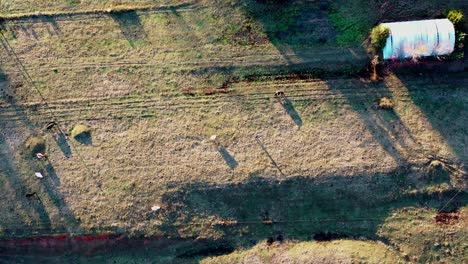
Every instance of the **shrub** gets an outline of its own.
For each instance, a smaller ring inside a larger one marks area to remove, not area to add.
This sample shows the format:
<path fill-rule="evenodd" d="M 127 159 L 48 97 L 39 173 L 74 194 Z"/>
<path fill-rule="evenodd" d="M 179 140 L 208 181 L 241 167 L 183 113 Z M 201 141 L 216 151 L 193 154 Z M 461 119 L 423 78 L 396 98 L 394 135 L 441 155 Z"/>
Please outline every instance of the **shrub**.
<path fill-rule="evenodd" d="M 371 32 L 371 43 L 373 47 L 377 53 L 380 53 L 384 47 L 386 43 L 386 41 L 390 33 L 390 29 L 382 25 L 377 25 L 379 26 L 374 27 Z"/>
<path fill-rule="evenodd" d="M 380 109 L 389 110 L 393 109 L 394 105 L 394 104 L 389 98 L 385 97 L 384 97 L 382 98 L 381 98 L 378 104 L 378 108 Z"/>
<path fill-rule="evenodd" d="M 464 22 L 464 15 L 461 11 L 457 10 L 449 10 L 447 14 L 447 18 L 451 21 L 454 26 L 456 31 L 460 32 L 463 30 Z"/>
<path fill-rule="evenodd" d="M 72 138 L 79 140 L 82 139 L 89 138 L 91 135 L 91 130 L 88 126 L 80 124 L 78 124 L 72 129 L 71 134 Z"/>
<path fill-rule="evenodd" d="M 40 137 L 33 136 L 29 138 L 28 138 L 25 143 L 25 147 L 33 157 L 37 153 L 44 153 L 46 150 L 46 144 L 44 139 Z"/>
<path fill-rule="evenodd" d="M 452 23 L 454 25 L 456 37 L 456 43 L 457 47 L 460 43 L 463 43 L 466 35 L 463 31 L 464 27 L 464 15 L 461 11 L 457 10 L 451 10 L 447 12 L 446 16 Z"/>

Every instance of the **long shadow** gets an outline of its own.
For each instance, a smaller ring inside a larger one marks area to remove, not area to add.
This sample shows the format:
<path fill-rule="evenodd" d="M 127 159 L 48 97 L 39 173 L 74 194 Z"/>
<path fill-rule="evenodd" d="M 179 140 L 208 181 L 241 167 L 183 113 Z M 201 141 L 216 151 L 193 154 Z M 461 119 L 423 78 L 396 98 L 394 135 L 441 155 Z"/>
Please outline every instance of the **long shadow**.
<path fill-rule="evenodd" d="M 301 1 L 276 1 L 276 3 L 271 3 L 274 1 L 265 1 L 246 0 L 242 1 L 244 8 L 246 15 L 261 24 L 268 39 L 273 44 L 289 63 L 294 63 L 296 56 L 302 57 L 306 54 L 294 54 L 303 47 L 309 47 L 312 45 L 323 44 L 334 41 L 335 34 L 332 24 L 328 21 L 324 11 L 329 8 L 329 4 L 325 1 L 318 3 L 313 3 Z M 242 37 L 255 32 L 250 32 L 251 28 L 247 27 L 242 27 Z M 254 41 L 256 38 L 249 38 Z M 247 43 L 251 45 L 256 43 Z"/>
<path fill-rule="evenodd" d="M 110 14 L 110 17 L 119 24 L 122 33 L 125 38 L 132 47 L 135 47 L 135 42 L 141 39 L 144 39 L 148 36 L 141 23 L 140 18 L 136 11 L 126 11 L 124 12 L 117 12 Z"/>
<path fill-rule="evenodd" d="M 294 122 L 299 128 L 301 127 L 303 123 L 301 118 L 292 103 L 288 98 L 282 98 L 283 101 L 281 105 L 282 105 L 286 112 L 291 118 Z"/>
<path fill-rule="evenodd" d="M 61 229 L 60 225 L 63 224 L 63 230 L 77 229 L 78 224 L 68 206 L 63 202 L 65 198 L 56 190 L 60 183 L 59 179 L 53 167 L 50 163 L 46 165 L 41 161 L 22 153 L 22 146 L 21 142 L 16 142 L 12 144 L 15 146 L 10 146 L 12 139 L 8 143 L 6 138 L 10 137 L 21 139 L 20 133 L 25 138 L 29 135 L 38 135 L 42 134 L 35 121 L 31 120 L 28 116 L 28 110 L 21 106 L 15 97 L 15 90 L 9 85 L 10 81 L 7 75 L 0 70 L 1 74 L 0 86 L 7 90 L 1 95 L 6 103 L 5 111 L 12 111 L 14 115 L 7 115 L 5 120 L 0 119 L 0 130 L 9 131 L 10 134 L 4 134 L 0 138 L 0 144 L 2 155 L 0 162 L 0 171 L 3 171 L 9 184 L 1 186 L 5 188 L 12 188 L 17 194 L 15 198 L 17 203 L 10 214 L 14 215 L 16 210 L 15 223 L 7 223 L 4 233 L 12 236 L 19 235 L 27 235 L 36 232 L 50 233 Z M 53 206 L 59 211 L 64 220 L 59 220 L 51 219 L 48 212 Z M 39 179 L 34 176 L 34 172 L 41 172 L 45 178 Z M 4 43 L 4 47 L 9 47 L 8 43 Z"/>
<path fill-rule="evenodd" d="M 45 193 L 47 193 L 54 205 L 59 211 L 64 223 L 63 228 L 69 232 L 77 232 L 79 228 L 79 222 L 74 216 L 72 212 L 69 207 L 65 203 L 63 195 L 57 190 L 61 184 L 59 178 L 56 173 L 54 168 L 50 162 L 47 162 L 44 167 L 46 177 L 42 185 L 44 189 Z"/>
<path fill-rule="evenodd" d="M 345 98 L 347 102 L 356 113 L 358 113 L 367 130 L 379 144 L 394 160 L 400 166 L 407 166 L 410 156 L 414 156 L 420 151 L 415 144 L 414 139 L 408 129 L 396 113 L 392 110 L 375 109 L 376 101 L 384 96 L 392 98 L 391 93 L 385 85 L 381 84 L 371 83 L 371 84 L 363 82 L 358 79 L 348 79 L 339 81 L 331 80 L 327 80 L 327 84 L 331 90 L 340 92 Z M 396 127 L 402 128 L 397 131 Z M 403 149 L 406 153 L 402 153 Z"/>
<path fill-rule="evenodd" d="M 396 180 L 401 172 L 395 171 L 389 174 L 375 175 L 364 175 L 351 177 L 339 176 L 331 176 L 318 179 L 303 177 L 290 178 L 283 181 L 275 181 L 264 179 L 259 179 L 246 182 L 214 186 L 202 183 L 190 184 L 177 191 L 166 194 L 163 198 L 164 203 L 170 205 L 170 210 L 161 216 L 164 222 L 194 225 L 200 224 L 198 219 L 220 219 L 219 225 L 213 222 L 213 227 L 206 227 L 226 238 L 231 238 L 232 242 L 247 245 L 252 242 L 281 234 L 285 239 L 311 240 L 316 233 L 329 232 L 351 237 L 364 236 L 373 239 L 379 239 L 377 232 L 379 225 L 397 209 L 408 206 L 438 208 L 448 201 L 457 190 L 451 190 L 436 196 L 428 193 L 411 194 L 404 192 L 406 187 Z M 447 210 L 467 204 L 467 192 L 462 192 L 453 202 Z M 237 225 L 229 225 L 229 221 L 237 221 Z M 262 221 L 271 221 L 274 223 L 266 224 Z M 199 235 L 195 228 L 193 236 Z M 240 238 L 239 232 L 243 234 Z"/>
<path fill-rule="evenodd" d="M 15 221 L 10 223 L 3 223 L 3 227 L 8 226 L 6 233 L 13 233 L 19 235 L 28 234 L 27 230 L 31 225 L 39 229 L 50 229 L 51 225 L 51 221 L 44 205 L 42 201 L 38 198 L 37 193 L 36 186 L 31 186 L 25 178 L 26 177 L 34 177 L 34 173 L 33 170 L 29 170 L 29 175 L 22 175 L 18 167 L 14 161 L 14 155 L 7 146 L 8 144 L 4 139 L 2 135 L 0 138 L 0 148 L 2 155 L 0 163 L 0 173 L 4 179 L 8 180 L 8 184 L 2 184 L 1 188 L 12 188 L 15 192 L 15 198 L 16 204 L 9 204 L 10 208 L 8 214 L 12 215 L 16 214 Z M 7 207 L 2 209 L 7 211 Z"/>
<path fill-rule="evenodd" d="M 307 61 L 311 64 L 319 65 L 322 67 L 340 67 L 342 63 L 360 65 L 365 65 L 367 58 L 363 48 L 358 47 L 358 45 L 351 45 L 354 47 L 346 47 L 336 43 L 336 37 L 338 33 L 329 17 L 334 4 L 330 1 L 325 0 L 321 1 L 271 1 L 243 0 L 239 2 L 247 18 L 245 25 L 239 25 L 239 29 L 233 37 L 239 36 L 241 43 L 245 42 L 246 45 L 253 45 L 258 44 L 259 38 L 255 36 L 255 27 L 249 26 L 249 19 L 254 21 L 260 25 L 267 40 L 273 44 L 280 53 L 288 65 L 293 65 Z M 317 47 L 327 49 L 328 51 L 342 48 L 348 50 L 347 56 L 335 57 L 333 52 L 329 53 L 318 54 L 316 49 Z"/>
<path fill-rule="evenodd" d="M 422 111 L 432 127 L 440 133 L 455 155 L 460 163 L 468 164 L 468 96 L 466 88 L 468 81 L 468 73 L 466 70 L 458 73 L 450 73 L 450 64 L 445 69 L 439 68 L 435 70 L 426 70 L 417 73 L 417 82 L 415 79 L 415 75 L 406 73 L 396 73 L 399 79 L 409 92 L 409 96 L 414 104 Z M 421 72 L 425 74 L 420 75 Z"/>
<path fill-rule="evenodd" d="M 69 145 L 65 135 L 63 132 L 58 130 L 59 129 L 55 129 L 53 130 L 49 130 L 52 134 L 52 136 L 54 140 L 59 147 L 62 152 L 66 158 L 70 158 L 72 155 L 72 151 L 70 145 Z"/>
<path fill-rule="evenodd" d="M 219 152 L 228 166 L 232 169 L 234 169 L 238 166 L 238 162 L 235 159 L 227 150 L 224 146 L 221 145 L 217 148 Z"/>

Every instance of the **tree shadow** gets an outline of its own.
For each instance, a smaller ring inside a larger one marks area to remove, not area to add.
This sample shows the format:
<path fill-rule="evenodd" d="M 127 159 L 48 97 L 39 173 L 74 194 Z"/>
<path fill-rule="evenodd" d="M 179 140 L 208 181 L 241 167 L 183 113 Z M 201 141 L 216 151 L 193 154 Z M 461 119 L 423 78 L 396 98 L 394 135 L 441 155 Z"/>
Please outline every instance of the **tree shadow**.
<path fill-rule="evenodd" d="M 267 40 L 272 43 L 285 60 L 287 64 L 291 66 L 305 62 L 309 63 L 312 67 L 329 68 L 336 68 L 341 67 L 343 63 L 351 65 L 365 65 L 367 60 L 367 56 L 363 48 L 358 45 L 345 45 L 341 47 L 335 42 L 337 33 L 336 29 L 329 17 L 332 6 L 331 1 L 316 1 L 312 2 L 306 1 L 271 1 L 241 0 L 240 4 L 247 18 L 243 25 L 239 25 L 238 31 L 233 37 L 240 37 L 240 42 L 249 45 L 262 44 L 262 38 L 255 35 L 257 34 L 255 26 L 250 25 L 250 21 L 254 21 L 260 25 Z M 335 56 L 337 50 L 345 50 L 341 56 Z"/>
<path fill-rule="evenodd" d="M 307 177 L 294 177 L 281 181 L 266 179 L 258 179 L 246 182 L 221 185 L 213 185 L 202 183 L 190 184 L 176 191 L 168 193 L 162 198 L 163 204 L 168 204 L 170 209 L 161 215 L 161 219 L 170 223 L 179 222 L 184 226 L 198 223 L 198 219 L 214 219 L 211 229 L 219 235 L 230 238 L 232 242 L 247 245 L 253 240 L 257 241 L 279 234 L 288 239 L 311 240 L 316 233 L 329 232 L 350 237 L 364 236 L 373 239 L 379 239 L 377 232 L 381 224 L 396 209 L 409 206 L 420 207 L 439 208 L 451 198 L 457 190 L 450 190 L 441 194 L 415 193 L 405 192 L 406 187 L 395 179 L 402 172 L 394 171 L 389 174 L 350 176 L 329 176 L 319 179 Z M 455 207 L 466 205 L 468 195 L 463 191 L 450 206 Z M 198 229 L 194 229 L 191 235 L 198 236 Z M 230 226 L 229 221 L 237 223 Z M 239 232 L 243 234 L 239 237 Z"/>
<path fill-rule="evenodd" d="M 407 166 L 410 158 L 415 157 L 421 152 L 420 148 L 410 131 L 393 110 L 385 110 L 376 108 L 376 102 L 380 98 L 385 97 L 392 98 L 392 93 L 383 83 L 369 83 L 358 79 L 336 80 L 325 80 L 330 89 L 341 93 L 354 112 L 358 113 L 367 130 L 379 144 L 393 159 L 400 166 Z M 362 91 L 357 90 L 362 88 Z"/>
<path fill-rule="evenodd" d="M 79 221 L 74 217 L 73 213 L 65 202 L 62 194 L 57 190 L 61 184 L 59 179 L 53 166 L 49 161 L 43 168 L 45 173 L 45 177 L 42 182 L 42 186 L 55 207 L 59 210 L 64 226 L 63 224 L 64 229 L 70 232 L 76 232 L 79 228 Z"/>
<path fill-rule="evenodd" d="M 26 138 L 30 135 L 42 135 L 42 129 L 38 129 L 37 120 L 31 120 L 28 116 L 28 111 L 35 111 L 34 108 L 30 109 L 26 106 L 21 106 L 15 97 L 14 86 L 10 86 L 10 81 L 8 76 L 0 70 L 0 86 L 7 90 L 1 95 L 5 100 L 4 111 L 11 111 L 11 114 L 0 118 L 0 131 L 9 131 L 8 135 L 3 132 L 0 138 L 0 150 L 2 158 L 0 160 L 0 172 L 8 182 L 0 187 L 10 189 L 15 193 L 13 208 L 5 217 L 14 219 L 15 223 L 2 223 L 4 234 L 13 236 L 22 235 L 30 235 L 34 232 L 51 233 L 62 225 L 64 230 L 76 229 L 78 224 L 68 206 L 63 202 L 64 198 L 57 189 L 60 185 L 60 181 L 52 165 L 47 161 L 39 160 L 22 153 L 22 138 Z M 49 210 L 58 210 L 63 218 L 50 218 Z M 39 172 L 45 177 L 41 179 L 35 177 L 35 172 Z M 9 47 L 8 42 L 3 45 Z"/>
<path fill-rule="evenodd" d="M 135 46 L 135 42 L 141 39 L 146 39 L 147 35 L 146 31 L 144 29 L 139 16 L 136 11 L 124 11 L 120 12 L 115 12 L 110 14 L 110 16 L 113 20 L 117 22 L 123 35 L 130 45 L 133 47 Z"/>
<path fill-rule="evenodd" d="M 235 159 L 227 150 L 224 146 L 221 145 L 217 147 L 217 149 L 223 158 L 226 163 L 230 168 L 230 169 L 234 169 L 238 166 L 238 162 Z"/>
<path fill-rule="evenodd" d="M 11 230 L 6 230 L 9 232 L 20 235 L 29 231 L 20 229 L 26 229 L 31 225 L 40 229 L 49 229 L 51 226 L 51 220 L 41 199 L 37 195 L 37 191 L 36 186 L 29 186 L 31 185 L 25 177 L 34 177 L 34 170 L 29 170 L 28 175 L 21 175 L 19 167 L 15 163 L 14 159 L 16 155 L 8 148 L 8 144 L 2 135 L 0 138 L 0 150 L 2 154 L 2 158 L 0 160 L 0 172 L 3 178 L 9 181 L 7 185 L 2 184 L 1 188 L 12 188 L 15 192 L 14 200 L 17 204 L 10 204 L 13 206 L 8 214 L 16 213 L 15 222 L 13 223 L 1 223 L 5 226 L 9 226 Z"/>
<path fill-rule="evenodd" d="M 281 104 L 285 110 L 286 112 L 291 118 L 294 122 L 299 128 L 301 127 L 303 123 L 301 118 L 299 115 L 299 114 L 294 107 L 292 103 L 289 99 L 285 97 L 286 98 L 282 98 L 282 102 Z"/>
<path fill-rule="evenodd" d="M 400 70 L 396 74 L 397 78 L 408 92 L 411 100 L 421 111 L 432 127 L 443 137 L 458 161 L 465 164 L 468 163 L 468 127 L 468 104 L 466 86 L 468 82 L 468 76 L 465 71 L 455 72 L 450 72 L 455 69 L 451 67 L 451 63 L 438 67 L 434 69 L 422 69 L 415 74 L 407 71 L 403 74 Z"/>

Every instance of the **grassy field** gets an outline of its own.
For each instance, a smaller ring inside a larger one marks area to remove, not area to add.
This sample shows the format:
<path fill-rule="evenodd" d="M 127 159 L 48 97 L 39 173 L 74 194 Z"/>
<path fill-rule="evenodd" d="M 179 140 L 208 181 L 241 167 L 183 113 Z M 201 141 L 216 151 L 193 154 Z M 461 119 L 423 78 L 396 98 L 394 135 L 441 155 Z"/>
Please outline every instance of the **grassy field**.
<path fill-rule="evenodd" d="M 216 257 L 203 260 L 201 263 L 295 263 L 351 263 L 355 262 L 364 263 L 398 263 L 399 259 L 397 255 L 387 248 L 384 244 L 344 240 L 339 240 L 332 242 L 325 242 L 321 243 L 315 242 L 288 243 L 269 246 L 260 244 L 245 252 L 235 252 L 226 256 Z"/>
<path fill-rule="evenodd" d="M 288 243 L 279 247 L 280 254 L 264 252 L 263 240 L 280 235 L 287 240 L 311 241 L 317 233 L 329 232 L 351 240 L 331 242 L 330 251 L 338 250 L 346 260 L 350 254 L 346 247 L 362 247 L 362 261 L 373 261 L 366 251 L 379 250 L 384 244 L 392 249 L 388 261 L 463 263 L 467 258 L 467 194 L 461 191 L 444 210 L 456 212 L 458 219 L 450 224 L 435 223 L 434 216 L 460 190 L 466 189 L 468 72 L 444 72 L 388 73 L 380 82 L 371 82 L 359 74 L 369 61 L 365 43 L 368 31 L 377 22 L 435 17 L 451 7 L 466 8 L 461 1 L 449 1 L 436 5 L 437 1 L 395 1 L 391 3 L 374 1 L 292 1 L 277 7 L 252 1 L 87 1 L 83 0 L 41 4 L 36 1 L 2 1 L 0 14 L 24 13 L 40 11 L 71 12 L 75 14 L 20 18 L 2 22 L 0 58 L 0 192 L 4 195 L 0 205 L 0 236 L 5 237 L 23 237 L 61 233 L 92 234 L 108 232 L 138 236 L 162 235 L 168 238 L 202 240 L 248 250 L 230 256 L 234 262 L 247 256 L 266 261 L 276 254 L 280 260 L 296 251 L 298 263 L 307 251 L 329 254 L 314 242 Z M 34 159 L 23 145 L 30 136 L 43 137 L 47 144 L 48 161 Z M 166 5 L 170 7 L 127 12 L 84 14 L 83 11 L 128 5 Z M 69 134 L 78 123 L 90 127 L 91 135 L 84 141 L 76 141 Z M 381 97 L 389 97 L 395 105 L 391 111 L 374 107 Z M 436 170 L 430 168 L 428 155 L 443 161 L 444 165 Z M 274 98 L 277 90 L 285 91 L 286 99 Z M 44 127 L 54 120 L 60 125 L 49 130 Z M 191 252 L 196 260 L 204 257 L 203 253 Z M 33 172 L 41 172 L 46 178 L 37 179 Z M 210 141 L 211 135 L 217 135 L 217 145 Z M 162 207 L 157 213 L 150 210 L 156 205 Z M 273 166 L 268 154 L 280 168 Z"/>

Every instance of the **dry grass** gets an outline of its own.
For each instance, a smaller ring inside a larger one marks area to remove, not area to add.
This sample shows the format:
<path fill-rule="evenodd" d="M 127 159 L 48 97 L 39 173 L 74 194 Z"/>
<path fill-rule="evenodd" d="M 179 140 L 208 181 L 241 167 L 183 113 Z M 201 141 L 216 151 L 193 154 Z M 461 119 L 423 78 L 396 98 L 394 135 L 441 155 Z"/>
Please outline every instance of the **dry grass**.
<path fill-rule="evenodd" d="M 45 153 L 46 149 L 46 143 L 44 139 L 39 137 L 34 136 L 30 136 L 25 143 L 25 147 L 31 156 L 35 156 L 36 153 Z"/>
<path fill-rule="evenodd" d="M 378 105 L 377 104 L 378 109 L 389 110 L 393 109 L 394 108 L 394 104 L 391 99 L 387 98 L 388 97 L 384 97 L 380 99 Z"/>
<path fill-rule="evenodd" d="M 369 263 L 396 263 L 402 260 L 390 249 L 381 243 L 347 240 L 339 240 L 331 242 L 300 242 L 288 241 L 281 244 L 276 243 L 271 246 L 267 246 L 265 242 L 261 242 L 256 246 L 247 250 L 242 250 L 223 256 L 204 259 L 200 262 L 204 264 L 225 263 L 297 263 L 352 263 L 356 262 Z"/>
<path fill-rule="evenodd" d="M 160 0 L 156 1 L 144 0 L 135 5 L 134 1 L 125 0 L 121 1 L 107 0 L 103 1 L 87 0 L 81 1 L 69 0 L 55 0 L 44 3 L 39 3 L 35 0 L 27 0 L 25 1 L 16 1 L 13 3 L 2 3 L 0 14 L 0 19 L 19 19 L 45 17 L 56 16 L 63 16 L 81 14 L 95 14 L 112 13 L 130 11 L 138 11 L 155 9 L 173 6 L 177 5 L 177 3 L 184 4 L 190 4 L 190 1 L 168 1 Z"/>
<path fill-rule="evenodd" d="M 93 128 L 93 144 L 75 146 L 71 158 L 66 158 L 55 134 L 47 131 L 46 138 L 52 169 L 43 167 L 49 186 L 37 182 L 29 176 L 40 164 L 32 164 L 17 157 L 25 139 L 40 132 L 51 119 L 50 112 L 22 78 L 11 56 L 1 49 L 2 70 L 7 76 L 1 85 L 15 98 L 15 104 L 2 100 L 0 109 L 1 155 L 9 158 L 1 161 L 1 191 L 6 196 L 0 207 L 3 213 L 0 219 L 1 231 L 4 236 L 14 236 L 13 229 L 31 230 L 31 226 L 45 228 L 51 232 L 65 228 L 80 233 L 108 230 L 130 234 L 170 234 L 185 237 L 248 239 L 249 234 L 264 239 L 275 227 L 234 229 L 233 233 L 212 227 L 212 221 L 235 221 L 245 215 L 231 208 L 214 206 L 197 186 L 225 188 L 216 193 L 236 194 L 236 186 L 259 182 L 258 190 L 275 180 L 302 179 L 307 190 L 315 190 L 320 182 L 324 201 L 331 201 L 353 182 L 351 197 L 321 206 L 335 210 L 331 214 L 313 207 L 290 211 L 293 218 L 303 217 L 305 212 L 321 211 L 323 218 L 331 217 L 337 212 L 344 213 L 341 201 L 362 201 L 362 208 L 353 208 L 353 215 L 365 211 L 365 201 L 381 201 L 390 207 L 402 208 L 412 199 L 394 200 L 404 190 L 392 189 L 383 195 L 361 197 L 356 194 L 375 183 L 382 173 L 386 179 L 409 163 L 418 169 L 427 154 L 439 155 L 458 162 L 466 161 L 466 73 L 433 78 L 388 76 L 379 84 L 345 76 L 329 78 L 287 78 L 284 72 L 302 70 L 304 66 L 339 71 L 366 65 L 367 58 L 362 48 L 315 45 L 276 45 L 268 41 L 245 46 L 221 40 L 230 24 L 257 23 L 258 36 L 265 36 L 261 21 L 251 21 L 238 6 L 203 7 L 192 11 L 142 12 L 130 18 L 102 15 L 90 18 L 83 16 L 68 20 L 23 20 L 20 28 L 13 20 L 5 24 L 9 40 L 49 103 L 50 109 L 67 132 L 77 123 L 85 123 Z M 376 236 L 377 227 L 366 222 L 353 224 L 329 224 L 286 229 L 291 236 L 298 236 L 322 229 L 350 230 L 355 236 L 364 233 Z M 257 219 L 261 210 L 271 210 L 284 217 L 280 208 L 259 197 L 282 197 L 265 191 L 253 195 L 246 206 L 247 215 Z M 383 235 L 395 245 L 405 245 L 412 256 L 423 256 L 429 248 L 411 247 L 411 236 L 404 242 L 399 231 L 388 227 Z M 215 133 L 228 154 L 239 164 L 233 169 L 226 163 L 226 153 L 220 153 L 207 138 Z M 375 98 L 390 97 L 395 103 L 393 111 L 377 111 L 372 108 Z M 286 175 L 286 179 L 275 168 L 255 140 L 256 134 Z M 31 206 L 22 193 L 31 190 L 38 192 L 44 203 Z M 304 197 L 295 196 L 300 185 L 287 190 L 289 204 L 304 205 Z M 274 98 L 274 91 L 285 90 L 290 103 L 288 110 Z M 411 172 L 411 184 L 422 190 L 430 183 L 419 179 L 420 174 Z M 187 189 L 191 198 L 183 204 L 172 196 Z M 451 261 L 461 254 L 457 246 L 452 256 L 443 257 Z M 370 212 L 392 215 L 396 208 Z M 150 211 L 155 203 L 163 208 L 157 213 Z M 387 181 L 382 181 L 378 190 L 388 190 Z M 391 226 L 400 219 L 389 219 L 387 225 Z M 402 217 L 418 218 L 399 211 Z M 227 80 L 243 80 L 225 85 Z M 450 187 L 440 192 L 444 198 Z"/>
<path fill-rule="evenodd" d="M 91 132 L 91 130 L 88 126 L 80 124 L 77 125 L 72 128 L 71 133 L 72 138 L 83 137 L 89 137 Z"/>

